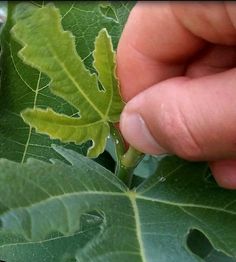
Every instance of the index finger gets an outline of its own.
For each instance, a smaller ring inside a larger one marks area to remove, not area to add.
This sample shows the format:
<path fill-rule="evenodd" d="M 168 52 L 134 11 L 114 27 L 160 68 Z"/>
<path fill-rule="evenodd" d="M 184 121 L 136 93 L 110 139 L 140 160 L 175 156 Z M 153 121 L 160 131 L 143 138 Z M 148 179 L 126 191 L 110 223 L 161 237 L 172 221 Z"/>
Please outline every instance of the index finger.
<path fill-rule="evenodd" d="M 199 52 L 206 45 L 207 41 L 214 43 L 227 44 L 235 42 L 235 30 L 227 12 L 226 4 L 218 3 L 148 3 L 141 2 L 136 5 L 131 12 L 121 37 L 117 51 L 117 61 L 118 65 L 117 70 L 121 85 L 121 93 L 126 102 L 145 89 L 163 80 L 184 74 L 187 62 Z"/>

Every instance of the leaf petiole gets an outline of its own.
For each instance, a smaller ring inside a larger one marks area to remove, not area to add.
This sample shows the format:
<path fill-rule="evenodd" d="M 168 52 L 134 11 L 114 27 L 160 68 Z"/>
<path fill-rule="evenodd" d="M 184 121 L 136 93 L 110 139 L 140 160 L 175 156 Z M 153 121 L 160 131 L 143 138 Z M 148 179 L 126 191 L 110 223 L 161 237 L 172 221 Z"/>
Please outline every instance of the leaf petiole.
<path fill-rule="evenodd" d="M 111 136 L 114 142 L 115 146 L 117 161 L 116 169 L 115 174 L 129 187 L 131 186 L 132 182 L 133 172 L 136 167 L 145 155 L 142 153 L 130 146 L 126 152 L 126 150 L 124 141 L 122 136 L 120 132 L 114 125 L 115 124 L 110 124 L 110 130 Z"/>
<path fill-rule="evenodd" d="M 113 141 L 115 145 L 116 156 L 118 161 L 120 162 L 121 160 L 121 156 L 126 153 L 125 143 L 123 138 L 118 128 L 116 128 L 114 124 L 109 122 L 110 130 L 110 134 Z"/>
<path fill-rule="evenodd" d="M 131 168 L 135 166 L 136 167 L 138 163 L 139 163 L 141 159 L 144 155 L 144 154 L 137 150 L 131 146 L 130 146 L 127 152 L 123 155 L 122 154 L 121 161 L 122 165 L 128 168 Z"/>

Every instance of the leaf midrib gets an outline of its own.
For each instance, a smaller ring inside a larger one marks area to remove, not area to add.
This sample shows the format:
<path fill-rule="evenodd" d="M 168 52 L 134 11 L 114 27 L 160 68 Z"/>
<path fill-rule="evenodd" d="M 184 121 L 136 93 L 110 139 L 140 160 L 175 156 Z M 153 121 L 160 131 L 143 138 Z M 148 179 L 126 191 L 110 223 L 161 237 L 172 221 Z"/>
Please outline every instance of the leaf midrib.
<path fill-rule="evenodd" d="M 147 201 L 160 203 L 178 207 L 185 207 L 194 208 L 207 209 L 220 212 L 224 212 L 232 215 L 236 215 L 236 211 L 226 210 L 222 208 L 217 207 L 213 207 L 205 205 L 201 205 L 182 203 L 176 203 L 165 200 L 156 199 L 148 197 L 138 195 L 135 191 L 112 192 L 106 191 L 91 191 L 93 192 L 85 191 L 75 192 L 69 193 L 65 193 L 62 195 L 54 195 L 56 196 L 51 195 L 46 191 L 44 190 L 43 192 L 47 193 L 49 197 L 37 202 L 33 203 L 30 205 L 20 207 L 16 207 L 15 209 L 22 208 L 29 208 L 44 202 L 48 202 L 54 199 L 59 199 L 65 197 L 87 195 L 101 195 L 108 196 L 127 197 L 131 201 L 134 197 L 137 203 L 137 200 L 143 200 Z M 10 211 L 8 209 L 7 211 L 1 214 L 2 215 Z M 10 210 L 11 210 L 15 208 L 10 208 Z"/>
<path fill-rule="evenodd" d="M 69 123 L 64 124 L 60 124 L 54 121 L 53 122 L 53 123 L 48 120 L 42 120 L 41 118 L 41 121 L 46 123 L 50 122 L 50 125 L 52 125 L 60 127 L 64 127 L 64 126 L 68 127 L 81 128 L 85 127 L 87 128 L 91 126 L 97 125 L 104 122 L 102 121 L 104 120 L 100 120 L 87 124 L 81 124 L 83 125 L 79 124 L 77 125 Z M 63 114 L 62 115 L 61 113 L 62 117 L 67 117 L 69 119 L 71 118 L 73 120 L 77 120 L 76 118 L 73 118 Z M 47 113 L 49 111 L 45 110 L 41 110 L 35 109 L 43 113 Z M 56 113 L 58 118 L 59 116 L 60 118 L 60 114 Z M 34 110 L 33 110 L 34 112 L 36 111 Z M 79 120 L 80 118 L 77 119 Z"/>
<path fill-rule="evenodd" d="M 84 98 L 90 105 L 99 115 L 101 118 L 102 119 L 105 121 L 105 116 L 96 106 L 90 99 L 82 89 L 68 69 L 63 61 L 61 61 L 59 57 L 50 44 L 50 43 L 47 42 L 47 45 L 50 51 L 54 57 L 55 59 L 58 63 L 64 72 L 68 77 L 77 89 L 82 95 Z M 93 77 L 93 74 L 90 74 L 89 72 L 85 67 L 84 69 L 89 73 L 90 77 Z M 75 52 L 75 56 L 78 60 L 78 56 Z M 97 92 L 101 92 L 98 90 L 97 88 Z M 53 78 L 52 78 L 53 80 L 55 79 Z"/>
<path fill-rule="evenodd" d="M 135 192 L 132 193 L 134 194 L 129 193 L 129 198 L 133 209 L 134 215 L 134 219 L 136 223 L 136 234 L 137 240 L 139 244 L 140 251 L 140 255 L 143 262 L 146 262 L 145 249 L 143 244 L 141 228 L 141 223 L 140 219 L 139 210 L 136 201 L 135 196 Z"/>

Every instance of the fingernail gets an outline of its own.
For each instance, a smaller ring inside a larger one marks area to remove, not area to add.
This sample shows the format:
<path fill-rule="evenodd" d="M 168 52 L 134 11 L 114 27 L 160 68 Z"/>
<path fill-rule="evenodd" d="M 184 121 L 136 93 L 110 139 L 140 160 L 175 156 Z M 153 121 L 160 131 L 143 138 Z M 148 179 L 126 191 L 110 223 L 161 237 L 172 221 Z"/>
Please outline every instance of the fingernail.
<path fill-rule="evenodd" d="M 120 123 L 120 128 L 123 135 L 126 141 L 139 151 L 150 154 L 158 154 L 156 155 L 167 153 L 167 151 L 160 146 L 153 137 L 150 132 L 145 122 L 141 116 L 142 115 L 140 115 L 136 113 L 128 113 L 124 112 L 121 116 Z"/>

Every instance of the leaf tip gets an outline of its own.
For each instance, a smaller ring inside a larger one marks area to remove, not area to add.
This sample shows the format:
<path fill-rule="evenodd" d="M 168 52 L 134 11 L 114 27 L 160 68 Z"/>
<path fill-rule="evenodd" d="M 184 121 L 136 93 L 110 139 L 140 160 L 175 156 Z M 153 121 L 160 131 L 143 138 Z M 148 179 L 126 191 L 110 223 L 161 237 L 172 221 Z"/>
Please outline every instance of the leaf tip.
<path fill-rule="evenodd" d="M 99 42 L 99 39 L 104 38 L 111 40 L 111 38 L 106 28 L 102 28 L 99 32 L 95 40 L 95 44 L 98 40 Z"/>

